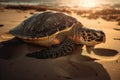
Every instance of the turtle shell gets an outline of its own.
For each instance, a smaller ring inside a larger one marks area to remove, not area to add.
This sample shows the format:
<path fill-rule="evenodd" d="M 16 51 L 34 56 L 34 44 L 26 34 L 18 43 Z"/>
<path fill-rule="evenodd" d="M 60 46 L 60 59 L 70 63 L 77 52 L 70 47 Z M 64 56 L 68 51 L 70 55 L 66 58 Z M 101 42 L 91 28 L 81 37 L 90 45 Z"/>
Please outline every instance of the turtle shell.
<path fill-rule="evenodd" d="M 77 23 L 77 20 L 74 18 L 70 16 L 63 13 L 57 12 L 42 12 L 44 13 L 36 14 L 30 17 L 25 20 L 20 24 L 16 27 L 10 30 L 9 32 L 15 36 L 20 38 L 24 37 L 31 38 L 38 38 L 42 37 L 49 36 L 55 33 L 59 30 L 60 31 L 66 29 L 68 27 L 70 27 L 74 24 L 72 23 Z"/>

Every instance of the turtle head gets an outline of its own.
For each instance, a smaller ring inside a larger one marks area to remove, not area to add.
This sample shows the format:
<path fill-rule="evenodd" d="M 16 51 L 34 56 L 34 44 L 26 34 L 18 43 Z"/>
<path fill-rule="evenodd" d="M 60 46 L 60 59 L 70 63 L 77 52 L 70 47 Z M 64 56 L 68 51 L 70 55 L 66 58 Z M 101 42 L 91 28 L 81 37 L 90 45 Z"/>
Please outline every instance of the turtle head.
<path fill-rule="evenodd" d="M 93 46 L 97 44 L 104 43 L 105 43 L 106 39 L 105 33 L 103 31 L 99 30 L 91 29 L 83 27 L 80 32 L 80 41 L 81 43 L 86 45 L 89 46 Z"/>

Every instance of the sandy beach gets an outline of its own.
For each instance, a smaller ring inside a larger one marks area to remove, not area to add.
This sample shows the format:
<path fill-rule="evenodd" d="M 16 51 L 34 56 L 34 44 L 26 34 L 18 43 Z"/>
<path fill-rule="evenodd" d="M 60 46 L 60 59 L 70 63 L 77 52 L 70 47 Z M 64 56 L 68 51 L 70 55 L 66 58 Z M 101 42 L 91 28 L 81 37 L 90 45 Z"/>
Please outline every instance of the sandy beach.
<path fill-rule="evenodd" d="M 105 32 L 106 36 L 106 43 L 97 45 L 95 46 L 95 50 L 90 54 L 87 53 L 84 46 L 82 50 L 80 47 L 81 46 L 77 46 L 75 51 L 70 55 L 65 56 L 54 59 L 37 59 L 29 57 L 26 56 L 27 53 L 39 50 L 41 49 L 41 47 L 34 45 L 28 44 L 22 43 L 24 44 L 17 44 L 10 46 L 4 46 L 0 43 L 0 80 L 119 80 L 120 78 L 119 73 L 120 75 L 120 30 L 119 32 L 120 26 L 116 21 L 108 21 L 101 19 L 103 18 L 93 19 L 89 19 L 81 17 L 73 13 L 71 13 L 72 16 L 77 18 L 83 25 L 89 28 L 93 28 L 102 30 Z M 17 25 L 30 16 L 36 13 L 40 13 L 38 11 L 30 10 L 26 10 L 6 9 L 0 9 L 0 35 L 1 35 L 8 31 Z M 0 39 L 0 42 L 5 41 L 1 39 Z"/>

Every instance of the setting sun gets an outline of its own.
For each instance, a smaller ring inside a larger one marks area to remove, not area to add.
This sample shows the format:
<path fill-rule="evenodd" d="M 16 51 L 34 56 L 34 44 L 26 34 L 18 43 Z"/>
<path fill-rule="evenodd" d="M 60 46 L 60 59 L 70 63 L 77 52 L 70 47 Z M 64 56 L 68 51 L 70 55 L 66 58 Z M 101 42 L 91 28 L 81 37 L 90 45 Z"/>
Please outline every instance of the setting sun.
<path fill-rule="evenodd" d="M 97 6 L 98 4 L 97 0 L 82 0 L 79 5 L 86 8 L 92 8 Z"/>

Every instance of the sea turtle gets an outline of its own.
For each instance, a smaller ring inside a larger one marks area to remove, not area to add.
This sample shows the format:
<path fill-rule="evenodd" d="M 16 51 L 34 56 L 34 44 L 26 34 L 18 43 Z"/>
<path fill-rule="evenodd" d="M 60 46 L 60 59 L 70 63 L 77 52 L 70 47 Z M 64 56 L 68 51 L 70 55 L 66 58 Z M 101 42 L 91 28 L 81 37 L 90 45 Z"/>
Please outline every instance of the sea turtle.
<path fill-rule="evenodd" d="M 105 41 L 105 34 L 103 31 L 99 30 L 92 29 L 84 27 L 78 20 L 71 16 L 67 14 L 60 12 L 54 12 L 50 11 L 52 12 L 45 12 L 37 14 L 35 14 L 27 19 L 25 20 L 20 24 L 16 27 L 10 30 L 9 33 L 20 39 L 21 39 L 25 42 L 26 42 L 39 45 L 45 46 L 46 48 L 42 50 L 28 54 L 26 55 L 28 56 L 43 59 L 50 58 L 54 58 L 67 55 L 71 53 L 74 50 L 75 44 L 86 45 L 88 49 L 88 47 L 92 47 L 100 43 L 106 42 Z M 89 48 L 88 51 L 89 52 L 90 52 Z"/>

